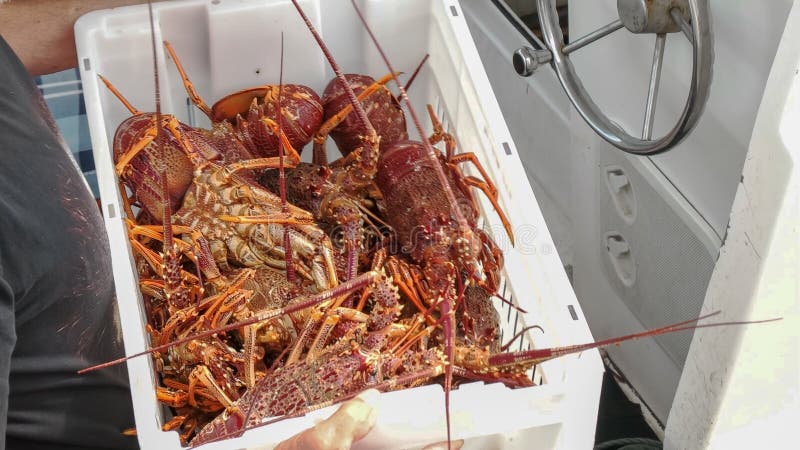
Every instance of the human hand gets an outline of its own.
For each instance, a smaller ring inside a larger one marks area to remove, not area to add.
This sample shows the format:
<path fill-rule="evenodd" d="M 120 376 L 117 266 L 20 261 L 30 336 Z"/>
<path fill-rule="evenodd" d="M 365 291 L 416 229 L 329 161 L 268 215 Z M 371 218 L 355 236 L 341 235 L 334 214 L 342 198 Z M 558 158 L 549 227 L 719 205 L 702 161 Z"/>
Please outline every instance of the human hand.
<path fill-rule="evenodd" d="M 350 449 L 353 444 L 366 436 L 375 424 L 378 414 L 374 406 L 380 393 L 375 389 L 371 389 L 342 404 L 340 408 L 328 418 L 314 426 L 280 443 L 274 450 L 343 450 Z M 447 450 L 447 441 L 426 446 L 423 450 Z M 451 442 L 451 450 L 459 450 L 463 444 L 463 440 Z"/>

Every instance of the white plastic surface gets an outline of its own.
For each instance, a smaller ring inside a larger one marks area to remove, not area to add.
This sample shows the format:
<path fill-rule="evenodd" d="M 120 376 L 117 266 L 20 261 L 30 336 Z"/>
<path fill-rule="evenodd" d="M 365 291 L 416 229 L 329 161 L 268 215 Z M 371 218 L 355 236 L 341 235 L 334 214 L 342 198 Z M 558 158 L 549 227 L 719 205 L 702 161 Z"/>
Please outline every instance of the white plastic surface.
<path fill-rule="evenodd" d="M 466 25 L 460 5 L 454 0 L 365 0 L 359 3 L 398 70 L 410 72 L 427 52 L 430 58 L 411 90 L 412 102 L 420 112 L 426 103 L 432 103 L 464 151 L 475 151 L 499 188 L 501 202 L 515 230 L 517 246 L 511 249 L 495 213 L 487 213 L 485 227 L 494 234 L 505 255 L 504 294 L 530 313 L 521 316 L 505 307 L 499 308 L 506 340 L 525 325 L 539 324 L 546 332 L 533 337 L 536 348 L 591 342 L 591 335 L 559 260 Z M 193 0 L 155 4 L 156 41 L 171 41 L 200 94 L 209 104 L 234 90 L 277 81 L 281 31 L 286 39 L 285 82 L 305 83 L 320 93 L 333 74 L 289 1 Z M 77 22 L 75 32 L 84 91 L 107 231 L 112 245 L 113 266 L 127 354 L 146 349 L 143 312 L 125 229 L 109 145 L 117 125 L 129 114 L 95 77 L 104 74 L 140 111 L 154 110 L 150 28 L 146 5 L 90 13 Z M 450 395 L 454 439 L 467 438 L 467 448 L 589 448 L 593 445 L 602 372 L 599 356 L 594 350 L 545 363 L 536 370 L 545 385 L 517 390 L 479 383 L 464 385 Z M 435 385 L 383 395 L 377 426 L 358 448 L 414 448 L 446 437 L 442 388 Z M 300 3 L 319 28 L 343 70 L 379 76 L 386 72 L 347 0 L 305 0 Z M 128 363 L 139 440 L 142 448 L 179 448 L 177 434 L 159 431 L 166 411 L 154 400 L 155 375 L 150 358 L 137 358 Z M 183 122 L 207 125 L 192 107 L 187 107 L 186 94 L 172 63 L 160 46 L 157 50 L 163 112 L 174 114 Z M 269 447 L 330 414 L 330 407 L 304 417 L 249 431 L 240 438 L 207 446 L 213 448 Z M 479 196 L 484 211 L 489 204 Z"/>
<path fill-rule="evenodd" d="M 775 58 L 759 109 L 740 183 L 734 199 L 729 231 L 705 298 L 704 311 L 722 310 L 738 320 L 757 320 L 781 316 L 783 321 L 743 328 L 723 328 L 707 330 L 695 335 L 666 428 L 665 449 L 702 448 L 722 449 L 741 448 L 788 448 L 796 445 L 797 419 L 800 415 L 800 238 L 800 107 L 800 1 L 796 0 L 786 22 L 785 30 Z"/>

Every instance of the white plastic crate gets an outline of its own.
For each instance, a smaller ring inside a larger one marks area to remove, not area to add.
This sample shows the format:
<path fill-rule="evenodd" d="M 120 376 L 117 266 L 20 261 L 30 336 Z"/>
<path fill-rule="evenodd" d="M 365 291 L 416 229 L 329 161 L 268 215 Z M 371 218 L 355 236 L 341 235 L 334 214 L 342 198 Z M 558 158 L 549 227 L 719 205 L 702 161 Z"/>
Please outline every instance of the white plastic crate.
<path fill-rule="evenodd" d="M 540 325 L 545 333 L 534 330 L 511 349 L 541 348 L 590 342 L 592 337 L 565 274 L 475 48 L 457 0 L 361 0 L 361 7 L 398 71 L 411 72 L 427 52 L 431 56 L 409 93 L 429 132 L 424 106 L 432 103 L 450 131 L 456 136 L 461 151 L 475 151 L 499 188 L 501 202 L 516 232 L 516 248 L 510 246 L 498 218 L 480 194 L 486 225 L 504 251 L 506 265 L 501 293 L 529 312 L 523 315 L 495 300 L 503 322 L 504 342 L 526 325 Z M 289 0 L 192 0 L 154 4 L 156 42 L 167 40 L 173 44 L 197 90 L 209 104 L 240 88 L 278 82 L 281 32 L 285 38 L 284 82 L 307 84 L 320 93 L 334 74 Z M 110 146 L 116 127 L 130 114 L 96 77 L 100 73 L 109 79 L 140 111 L 154 111 L 154 101 L 149 17 L 146 5 L 93 12 L 78 20 L 75 30 L 83 87 L 107 231 L 112 247 L 112 261 L 127 354 L 142 351 L 150 344 L 143 327 L 145 320 L 130 248 L 128 244 Z M 542 386 L 511 390 L 499 384 L 470 383 L 451 393 L 451 419 L 454 439 L 467 438 L 467 448 L 579 449 L 593 446 L 603 366 L 595 350 L 545 363 L 536 369 L 535 378 Z M 377 426 L 356 448 L 414 448 L 446 438 L 443 392 L 439 384 L 383 394 Z M 363 73 L 378 77 L 387 71 L 347 0 L 302 0 L 301 5 L 319 29 L 341 67 L 348 73 Z M 168 411 L 155 401 L 155 372 L 150 358 L 142 357 L 128 362 L 138 436 L 142 448 L 181 448 L 176 433 L 159 430 Z M 209 121 L 190 104 L 173 63 L 165 58 L 164 48 L 158 45 L 157 52 L 163 111 L 188 124 L 207 128 Z M 302 417 L 249 431 L 239 438 L 210 445 L 205 448 L 269 447 L 332 413 L 332 407 Z M 335 145 L 328 148 L 335 158 Z"/>

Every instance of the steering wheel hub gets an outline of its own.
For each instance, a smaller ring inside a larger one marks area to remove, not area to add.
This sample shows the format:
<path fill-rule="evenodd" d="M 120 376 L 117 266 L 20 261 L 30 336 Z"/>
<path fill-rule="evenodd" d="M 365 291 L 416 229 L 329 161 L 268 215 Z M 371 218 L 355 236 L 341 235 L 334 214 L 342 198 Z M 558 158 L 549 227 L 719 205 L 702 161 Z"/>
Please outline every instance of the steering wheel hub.
<path fill-rule="evenodd" d="M 618 13 L 623 26 L 630 32 L 639 34 L 644 33 L 651 33 L 656 34 L 677 32 L 682 30 L 671 15 L 672 10 L 676 10 L 688 24 L 690 20 L 690 12 L 687 0 L 617 0 L 617 7 Z"/>

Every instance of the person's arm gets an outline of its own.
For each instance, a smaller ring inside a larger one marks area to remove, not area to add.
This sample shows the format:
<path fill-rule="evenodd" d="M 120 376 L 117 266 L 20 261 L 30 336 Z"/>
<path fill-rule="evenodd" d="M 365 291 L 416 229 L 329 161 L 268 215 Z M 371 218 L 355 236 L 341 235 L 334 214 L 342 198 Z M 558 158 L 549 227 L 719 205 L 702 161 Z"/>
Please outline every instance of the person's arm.
<path fill-rule="evenodd" d="M 90 11 L 134 4 L 145 3 L 145 0 L 0 0 L 0 33 L 21 60 L 30 74 L 34 76 L 56 72 L 78 66 L 73 28 L 76 20 L 82 15 Z"/>

